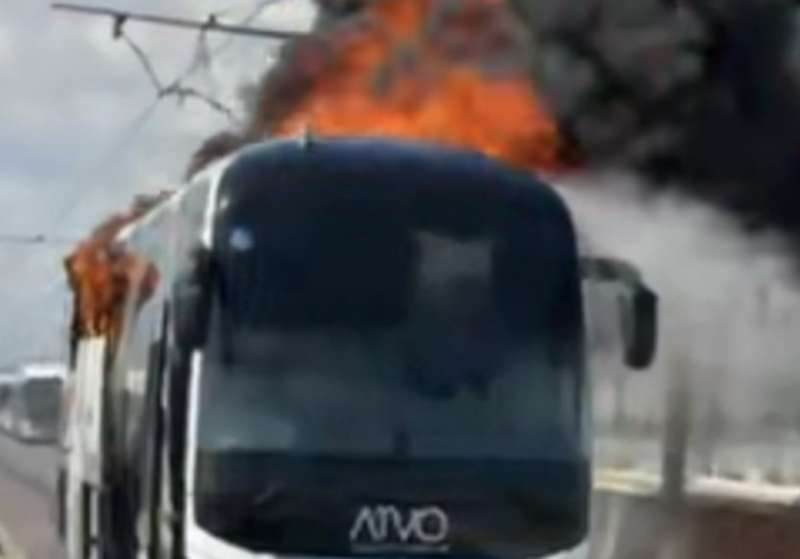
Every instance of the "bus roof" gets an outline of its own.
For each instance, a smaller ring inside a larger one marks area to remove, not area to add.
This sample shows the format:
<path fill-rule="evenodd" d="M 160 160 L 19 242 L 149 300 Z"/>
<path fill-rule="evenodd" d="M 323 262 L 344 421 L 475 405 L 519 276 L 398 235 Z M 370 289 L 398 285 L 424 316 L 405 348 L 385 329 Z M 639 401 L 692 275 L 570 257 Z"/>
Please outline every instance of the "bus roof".
<path fill-rule="evenodd" d="M 291 182 L 318 181 L 336 176 L 341 182 L 336 189 L 348 189 L 371 198 L 380 197 L 402 203 L 426 193 L 457 203 L 472 195 L 478 199 L 488 196 L 510 198 L 519 209 L 529 214 L 547 215 L 572 228 L 571 212 L 557 191 L 531 171 L 510 166 L 480 152 L 418 141 L 372 137 L 307 137 L 263 141 L 246 146 L 214 167 L 212 173 L 220 175 L 223 183 L 231 179 L 245 179 L 251 176 L 285 178 L 266 182 L 279 198 L 281 190 L 295 187 Z M 353 189 L 352 181 L 361 183 L 363 188 Z M 380 190 L 370 192 L 369 188 L 380 185 Z"/>
<path fill-rule="evenodd" d="M 193 185 L 205 180 L 218 184 L 227 176 L 245 174 L 254 170 L 269 174 L 288 170 L 334 168 L 342 175 L 355 175 L 370 182 L 379 183 L 387 190 L 387 198 L 392 198 L 396 185 L 418 183 L 418 190 L 445 191 L 445 197 L 460 196 L 471 191 L 495 192 L 503 190 L 528 212 L 548 215 L 574 230 L 570 211 L 557 191 L 529 170 L 512 167 L 480 152 L 418 141 L 366 136 L 334 137 L 318 137 L 307 135 L 266 140 L 247 145 L 232 153 L 215 161 L 192 177 L 190 182 L 137 220 L 124 227 L 115 237 L 118 242 L 127 243 L 138 229 L 146 228 L 164 212 L 173 211 Z"/>

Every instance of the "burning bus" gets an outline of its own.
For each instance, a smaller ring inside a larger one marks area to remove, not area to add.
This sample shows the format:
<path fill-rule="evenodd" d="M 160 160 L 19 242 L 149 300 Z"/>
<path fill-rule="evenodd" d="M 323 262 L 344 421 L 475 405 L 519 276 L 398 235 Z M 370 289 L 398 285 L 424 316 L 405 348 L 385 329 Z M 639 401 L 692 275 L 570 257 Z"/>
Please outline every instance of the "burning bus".
<path fill-rule="evenodd" d="M 580 258 L 571 214 L 556 192 L 534 175 L 472 151 L 393 139 L 304 137 L 257 143 L 240 150 L 196 175 L 184 188 L 122 221 L 104 246 L 115 258 L 94 258 L 119 271 L 125 281 L 83 268 L 80 250 L 67 262 L 76 296 L 72 402 L 61 479 L 61 522 L 69 557 L 262 557 L 280 555 L 359 557 L 436 555 L 517 558 L 579 556 L 587 551 L 591 453 L 583 280 L 618 282 L 622 295 L 625 360 L 633 368 L 648 367 L 655 345 L 656 298 L 630 266 L 613 260 Z M 114 318 L 97 328 L 79 328 L 93 322 L 92 312 Z M 117 312 L 103 311 L 102 301 L 115 301 Z"/>
<path fill-rule="evenodd" d="M 647 368 L 656 347 L 656 298 L 633 268 L 617 260 L 581 257 L 572 216 L 556 192 L 535 173 L 563 168 L 572 157 L 556 118 L 530 80 L 529 39 L 504 1 L 387 0 L 357 3 L 364 9 L 288 45 L 265 77 L 245 126 L 206 143 L 192 162 L 188 184 L 107 222 L 66 261 L 75 299 L 72 346 L 74 386 L 60 485 L 61 525 L 70 559 L 93 557 L 314 557 L 457 556 L 518 558 L 579 556 L 587 550 L 591 463 L 584 281 L 612 282 L 619 287 L 625 362 L 633 368 Z"/>

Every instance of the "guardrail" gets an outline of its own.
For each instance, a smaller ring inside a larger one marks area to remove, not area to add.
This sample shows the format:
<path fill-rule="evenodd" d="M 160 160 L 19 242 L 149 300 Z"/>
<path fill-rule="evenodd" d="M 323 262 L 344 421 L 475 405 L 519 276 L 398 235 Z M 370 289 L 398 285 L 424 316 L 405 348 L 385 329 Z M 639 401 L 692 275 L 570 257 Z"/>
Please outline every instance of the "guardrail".
<path fill-rule="evenodd" d="M 725 503 L 748 507 L 775 507 L 800 509 L 800 485 L 776 485 L 763 482 L 741 481 L 708 476 L 694 476 L 687 479 L 685 494 L 689 500 L 694 501 Z M 643 497 L 655 497 L 660 495 L 662 483 L 660 475 L 633 469 L 601 469 L 594 473 L 594 487 L 595 491 Z"/>

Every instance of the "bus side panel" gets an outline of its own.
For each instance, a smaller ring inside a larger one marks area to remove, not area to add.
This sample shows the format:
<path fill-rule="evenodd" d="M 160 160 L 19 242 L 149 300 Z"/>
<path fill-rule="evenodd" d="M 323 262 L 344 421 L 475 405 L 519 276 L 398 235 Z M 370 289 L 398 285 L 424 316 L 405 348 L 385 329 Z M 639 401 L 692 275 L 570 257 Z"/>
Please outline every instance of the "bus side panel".
<path fill-rule="evenodd" d="M 102 426 L 104 371 L 106 340 L 99 337 L 81 341 L 78 352 L 75 387 L 73 395 L 71 426 L 71 470 L 77 473 L 82 480 L 98 488 L 102 485 L 103 462 L 102 457 Z"/>
<path fill-rule="evenodd" d="M 68 559 L 84 559 L 92 555 L 91 550 L 97 536 L 97 515 L 103 468 L 102 451 L 102 426 L 104 370 L 106 338 L 98 337 L 83 340 L 79 343 L 73 385 L 67 410 L 69 415 L 66 438 L 66 452 L 65 506 L 66 550 Z"/>

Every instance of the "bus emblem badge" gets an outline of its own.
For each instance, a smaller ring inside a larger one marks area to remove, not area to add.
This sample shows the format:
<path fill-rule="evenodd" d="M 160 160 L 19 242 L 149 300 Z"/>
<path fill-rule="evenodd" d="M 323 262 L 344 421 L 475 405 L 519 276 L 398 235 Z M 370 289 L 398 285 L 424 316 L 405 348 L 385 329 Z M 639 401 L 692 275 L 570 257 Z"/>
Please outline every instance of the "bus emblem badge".
<path fill-rule="evenodd" d="M 350 531 L 350 542 L 367 547 L 401 546 L 417 546 L 426 548 L 442 545 L 449 537 L 450 523 L 447 515 L 440 507 L 430 506 L 404 510 L 392 505 L 363 506 L 356 516 Z"/>

